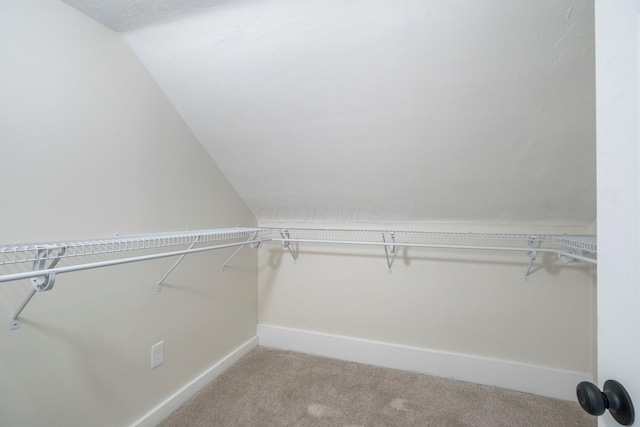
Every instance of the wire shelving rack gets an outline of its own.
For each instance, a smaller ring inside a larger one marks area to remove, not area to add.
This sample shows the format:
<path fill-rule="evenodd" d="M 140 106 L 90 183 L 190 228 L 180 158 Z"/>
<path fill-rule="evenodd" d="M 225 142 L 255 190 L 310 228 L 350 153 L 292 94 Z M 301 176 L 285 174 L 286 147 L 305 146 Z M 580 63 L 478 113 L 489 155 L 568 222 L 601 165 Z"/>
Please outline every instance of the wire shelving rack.
<path fill-rule="evenodd" d="M 222 270 L 246 245 L 258 250 L 263 243 L 278 242 L 289 251 L 295 262 L 299 254 L 299 244 L 314 244 L 374 246 L 383 246 L 389 274 L 399 247 L 410 247 L 432 249 L 448 249 L 523 252 L 527 254 L 530 262 L 523 279 L 527 280 L 538 253 L 555 253 L 564 264 L 572 265 L 582 261 L 597 265 L 597 240 L 595 236 L 579 235 L 472 233 L 424 231 L 338 229 L 247 227 L 238 227 L 188 231 L 121 236 L 104 238 L 67 240 L 25 244 L 0 245 L 0 267 L 32 262 L 32 271 L 0 275 L 0 283 L 24 279 L 30 279 L 33 288 L 10 320 L 10 329 L 19 328 L 19 316 L 36 293 L 52 289 L 58 274 L 168 257 L 179 257 L 155 287 L 160 292 L 164 280 L 188 254 L 228 248 L 237 249 L 222 265 Z M 135 251 L 165 248 L 151 254 L 82 263 L 61 267 L 56 266 L 60 261 L 69 258 L 79 258 L 92 255 L 126 253 Z M 188 245 L 186 249 L 175 248 Z"/>

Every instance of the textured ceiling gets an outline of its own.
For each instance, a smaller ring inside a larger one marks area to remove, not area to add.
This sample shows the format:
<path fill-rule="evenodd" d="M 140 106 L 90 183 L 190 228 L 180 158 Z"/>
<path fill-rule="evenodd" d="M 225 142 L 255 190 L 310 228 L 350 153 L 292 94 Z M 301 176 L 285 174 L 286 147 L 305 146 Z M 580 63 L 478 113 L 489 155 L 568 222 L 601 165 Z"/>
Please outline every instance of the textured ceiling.
<path fill-rule="evenodd" d="M 507 0 L 341 0 L 319 1 L 277 0 L 207 1 L 67 1 L 117 30 L 126 30 L 127 39 L 196 135 L 261 221 L 370 222 L 444 221 L 589 225 L 595 218 L 595 113 L 593 5 L 591 1 L 541 0 L 530 2 Z"/>
<path fill-rule="evenodd" d="M 62 0 L 118 32 L 125 32 L 160 23 L 185 19 L 190 16 L 210 10 L 217 6 L 233 0 Z"/>

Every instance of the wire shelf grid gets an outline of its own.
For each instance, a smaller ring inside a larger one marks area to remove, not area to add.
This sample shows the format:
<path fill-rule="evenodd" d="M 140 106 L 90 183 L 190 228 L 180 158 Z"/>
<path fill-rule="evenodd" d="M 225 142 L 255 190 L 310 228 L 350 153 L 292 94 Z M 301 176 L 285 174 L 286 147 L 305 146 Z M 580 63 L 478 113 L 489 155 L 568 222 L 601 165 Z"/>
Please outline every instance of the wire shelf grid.
<path fill-rule="evenodd" d="M 576 236 L 541 234 L 476 233 L 470 232 L 409 231 L 383 230 L 331 229 L 291 228 L 282 229 L 272 228 L 278 239 L 294 239 L 332 240 L 373 241 L 381 241 L 383 236 L 387 239 L 392 235 L 397 243 L 427 243 L 435 241 L 487 241 L 510 242 L 527 242 L 532 241 L 550 243 L 574 249 L 585 250 L 592 253 L 597 253 L 597 245 L 595 236 Z"/>
<path fill-rule="evenodd" d="M 118 237 L 60 241 L 41 243 L 19 244 L 7 245 L 0 247 L 0 265 L 39 261 L 45 259 L 55 259 L 122 252 L 159 248 L 217 241 L 238 239 L 267 234 L 270 230 L 262 228 L 239 227 L 230 228 L 177 232 L 146 234 Z"/>
<path fill-rule="evenodd" d="M 563 236 L 555 236 L 552 242 L 558 245 L 566 246 L 573 249 L 586 251 L 597 255 L 597 240 L 596 236 L 590 236 L 586 235 L 574 236 L 565 235 Z"/>
<path fill-rule="evenodd" d="M 414 246 L 418 247 L 513 251 L 527 251 L 530 261 L 524 277 L 527 281 L 538 251 L 556 253 L 565 264 L 572 265 L 581 260 L 596 264 L 596 236 L 511 234 L 376 230 L 356 230 L 295 228 L 291 229 L 239 227 L 230 228 L 138 235 L 132 236 L 10 245 L 0 246 L 0 265 L 33 262 L 32 271 L 0 275 L 0 282 L 5 282 L 30 278 L 34 287 L 10 320 L 10 329 L 17 329 L 20 325 L 19 316 L 36 292 L 51 290 L 58 274 L 167 257 L 181 256 L 155 286 L 160 292 L 164 280 L 188 254 L 226 248 L 237 247 L 235 251 L 222 266 L 222 270 L 247 244 L 256 250 L 265 242 L 281 242 L 290 252 L 295 262 L 297 253 L 291 248 L 290 242 L 357 244 L 362 245 L 383 245 L 387 260 L 388 272 L 390 274 L 397 246 Z M 64 258 L 168 247 L 190 244 L 188 249 L 95 262 L 72 266 L 56 267 L 57 262 Z M 464 241 L 478 241 L 527 242 L 527 246 L 506 243 L 492 246 L 459 244 Z M 194 248 L 195 244 L 214 241 L 227 241 L 217 245 Z M 548 241 L 562 249 L 541 248 L 542 243 Z M 457 241 L 453 245 L 447 241 Z M 586 257 L 582 251 L 589 252 Z M 51 260 L 48 266 L 44 263 Z"/>

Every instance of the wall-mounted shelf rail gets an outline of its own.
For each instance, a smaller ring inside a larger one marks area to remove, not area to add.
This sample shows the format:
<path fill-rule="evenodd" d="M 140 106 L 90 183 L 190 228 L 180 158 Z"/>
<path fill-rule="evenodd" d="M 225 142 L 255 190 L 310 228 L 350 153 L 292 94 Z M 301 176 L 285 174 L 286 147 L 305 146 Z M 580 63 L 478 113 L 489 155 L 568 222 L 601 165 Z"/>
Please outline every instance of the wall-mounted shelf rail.
<path fill-rule="evenodd" d="M 597 245 L 595 236 L 581 236 L 534 234 L 474 233 L 382 230 L 355 230 L 333 229 L 289 228 L 285 229 L 273 229 L 271 240 L 280 242 L 288 248 L 296 261 L 296 257 L 291 248 L 291 243 L 330 244 L 384 246 L 389 273 L 398 247 L 445 249 L 524 252 L 528 254 L 530 261 L 525 277 L 526 281 L 538 253 L 552 253 L 557 255 L 564 264 L 574 264 L 580 261 L 597 264 Z"/>
<path fill-rule="evenodd" d="M 223 263 L 222 270 L 246 245 L 258 250 L 266 242 L 278 242 L 289 251 L 295 262 L 298 257 L 298 244 L 308 244 L 383 246 L 389 274 L 399 248 L 408 247 L 420 248 L 523 252 L 529 256 L 526 280 L 538 253 L 554 253 L 565 265 L 572 265 L 581 261 L 597 264 L 597 242 L 595 236 L 528 234 L 463 233 L 419 231 L 363 230 L 333 229 L 236 227 L 229 228 L 176 232 L 92 239 L 71 240 L 0 246 L 0 267 L 23 263 L 32 263 L 31 271 L 0 275 L 0 283 L 30 278 L 32 289 L 11 319 L 10 329 L 19 328 L 19 316 L 36 293 L 52 289 L 59 274 L 168 257 L 180 257 L 156 285 L 156 290 L 160 290 L 164 279 L 173 271 L 184 257 L 189 254 L 234 247 L 236 251 Z M 156 249 L 154 253 L 64 266 L 56 265 L 67 258 L 104 254 L 123 253 L 151 249 Z M 185 249 L 174 248 L 177 246 L 189 246 Z"/>
<path fill-rule="evenodd" d="M 267 229 L 243 227 L 231 228 L 191 231 L 104 238 L 47 242 L 28 244 L 6 245 L 0 247 L 0 266 L 4 265 L 33 262 L 32 270 L 26 272 L 0 275 L 0 283 L 23 279 L 31 279 L 33 289 L 12 317 L 10 323 L 10 329 L 19 328 L 19 316 L 36 292 L 51 290 L 58 274 L 149 260 L 177 256 L 182 256 L 163 277 L 157 285 L 159 291 L 163 281 L 187 254 L 248 245 L 255 247 L 264 241 L 260 237 L 271 232 Z M 150 254 L 92 262 L 56 268 L 57 263 L 65 258 L 104 254 L 120 253 L 150 249 L 176 247 L 181 245 L 190 245 L 188 249 L 166 251 Z M 195 248 L 196 243 L 227 242 L 203 247 Z M 51 262 L 46 266 L 47 261 Z"/>
<path fill-rule="evenodd" d="M 43 252 L 46 259 L 55 259 L 140 250 L 185 245 L 190 245 L 196 242 L 203 243 L 243 238 L 248 238 L 256 231 L 263 234 L 268 233 L 269 229 L 244 227 L 201 230 L 147 234 L 101 238 L 56 241 L 37 243 L 0 245 L 0 265 L 13 264 L 42 260 Z M 55 248 L 65 248 L 66 252 L 62 254 L 56 253 Z"/>

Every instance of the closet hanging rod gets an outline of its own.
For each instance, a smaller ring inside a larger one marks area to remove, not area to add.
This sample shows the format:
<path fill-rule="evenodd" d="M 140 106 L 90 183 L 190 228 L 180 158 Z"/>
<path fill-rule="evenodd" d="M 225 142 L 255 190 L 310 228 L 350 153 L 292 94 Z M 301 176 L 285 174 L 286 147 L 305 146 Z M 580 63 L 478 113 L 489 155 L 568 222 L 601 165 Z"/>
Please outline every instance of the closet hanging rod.
<path fill-rule="evenodd" d="M 56 259 L 141 250 L 193 244 L 194 242 L 203 243 L 215 241 L 248 238 L 253 234 L 262 235 L 270 232 L 269 229 L 253 227 L 237 227 L 235 228 L 227 228 L 147 234 L 101 238 L 72 240 L 6 245 L 0 246 L 0 265 L 14 264 L 41 261 L 45 259 Z M 66 252 L 62 255 L 54 250 L 64 248 Z"/>
<path fill-rule="evenodd" d="M 405 243 L 413 242 L 418 243 L 430 243 L 435 240 L 442 241 L 456 240 L 477 241 L 492 241 L 515 242 L 520 241 L 527 242 L 533 240 L 586 251 L 595 255 L 597 251 L 597 245 L 596 236 L 586 235 L 579 235 L 527 234 L 487 233 L 455 232 L 425 231 L 375 230 L 333 229 L 288 228 L 272 228 L 273 235 L 282 237 L 284 239 L 304 239 L 324 241 L 330 240 L 339 241 L 374 241 L 379 242 L 382 235 L 389 237 L 394 236 L 396 240 Z M 286 236 L 282 236 L 282 232 L 290 233 Z"/>
<path fill-rule="evenodd" d="M 139 250 L 213 241 L 255 237 L 255 240 L 141 256 L 72 266 L 42 269 L 19 273 L 0 275 L 0 283 L 52 274 L 63 273 L 160 258 L 169 257 L 230 247 L 242 247 L 248 244 L 259 245 L 266 242 L 275 241 L 286 245 L 290 243 L 341 244 L 449 249 L 531 252 L 531 247 L 493 246 L 424 243 L 425 240 L 436 239 L 522 241 L 532 240 L 550 242 L 568 248 L 535 248 L 536 252 L 556 254 L 565 257 L 597 264 L 595 236 L 535 235 L 515 234 L 465 233 L 372 230 L 308 229 L 288 229 L 261 227 L 239 227 L 233 228 L 176 232 L 84 240 L 0 246 L 0 265 L 13 264 L 25 262 L 40 262 L 44 260 L 59 260 L 63 258 Z M 307 239 L 292 237 L 296 234 L 326 235 L 331 237 L 342 236 L 373 239 L 385 235 L 395 235 L 395 242 L 336 239 Z M 583 255 L 581 249 L 595 256 L 593 258 Z M 401 240 L 419 239 L 423 242 L 410 242 Z"/>
<path fill-rule="evenodd" d="M 188 249 L 176 251 L 126 258 L 82 264 L 63 267 L 59 267 L 40 270 L 35 270 L 26 272 L 9 274 L 0 276 L 0 283 L 49 275 L 52 274 L 59 274 L 124 264 L 150 260 L 176 256 L 189 254 L 209 251 L 226 248 L 249 245 L 271 241 L 272 239 L 268 238 L 266 239 L 257 239 L 250 241 L 245 241 L 205 247 Z"/>
<path fill-rule="evenodd" d="M 495 251 L 530 252 L 533 250 L 527 247 L 487 246 L 463 245 L 435 244 L 424 243 L 380 242 L 357 241 L 335 240 L 322 240 L 289 238 L 287 239 L 274 237 L 269 240 L 284 243 L 290 242 L 295 243 L 332 244 L 342 244 L 372 246 L 386 246 L 409 247 L 444 249 L 480 250 Z M 535 248 L 535 252 L 550 253 L 560 255 L 594 264 L 597 264 L 597 259 L 586 257 L 579 254 L 560 249 L 552 248 Z"/>
<path fill-rule="evenodd" d="M 26 272 L 0 275 L 0 283 L 30 278 L 33 288 L 10 320 L 10 329 L 17 329 L 20 325 L 19 316 L 37 292 L 47 291 L 52 289 L 59 274 L 176 256 L 181 256 L 163 277 L 156 287 L 159 292 L 163 281 L 186 255 L 220 249 L 249 245 L 253 247 L 271 239 L 264 240 L 255 238 L 261 234 L 270 233 L 268 229 L 246 228 L 204 230 L 142 235 L 84 240 L 80 241 L 63 241 L 43 243 L 12 245 L 0 247 L 0 265 L 21 263 L 33 260 L 32 271 Z M 149 249 L 154 249 L 189 244 L 187 249 L 93 262 L 62 267 L 55 266 L 63 258 L 74 256 L 92 255 Z M 196 243 L 218 241 L 229 241 L 227 243 L 195 248 Z"/>
<path fill-rule="evenodd" d="M 268 242 L 278 242 L 288 249 L 295 261 L 297 252 L 290 243 L 331 244 L 371 246 L 384 246 L 389 274 L 399 247 L 495 251 L 526 252 L 530 260 L 525 277 L 526 281 L 538 253 L 556 253 L 564 264 L 572 265 L 580 261 L 597 264 L 597 241 L 595 236 L 541 235 L 407 231 L 326 229 L 290 229 L 263 227 L 238 227 L 233 228 L 215 229 L 94 239 L 73 240 L 0 246 L 0 266 L 29 262 L 33 262 L 32 271 L 0 275 L 0 283 L 31 278 L 32 290 L 10 320 L 10 329 L 17 329 L 20 324 L 19 316 L 36 293 L 52 289 L 59 274 L 177 256 L 181 256 L 157 284 L 157 291 L 161 288 L 162 282 L 185 256 L 189 254 L 234 247 L 238 248 L 223 265 L 223 269 L 247 245 L 255 249 Z M 64 258 L 163 248 L 178 245 L 190 245 L 187 249 L 59 267 L 55 265 Z M 447 243 L 452 240 L 511 242 L 502 246 L 491 246 Z M 196 248 L 195 244 L 226 240 L 226 243 Z M 527 242 L 527 247 L 518 247 L 514 242 Z M 557 246 L 541 248 L 543 242 Z M 443 243 L 431 243 L 438 239 Z"/>

